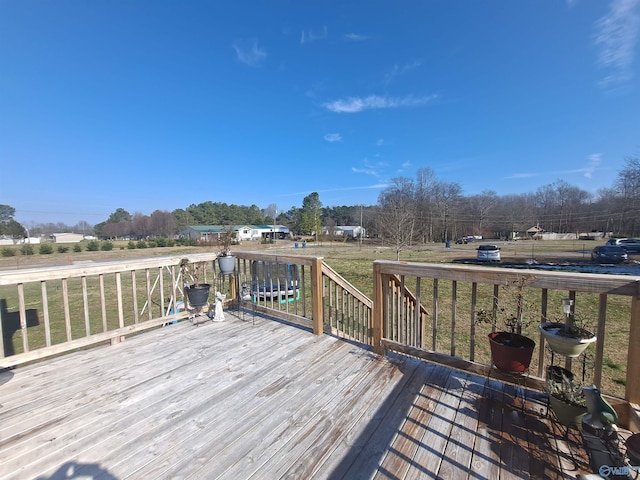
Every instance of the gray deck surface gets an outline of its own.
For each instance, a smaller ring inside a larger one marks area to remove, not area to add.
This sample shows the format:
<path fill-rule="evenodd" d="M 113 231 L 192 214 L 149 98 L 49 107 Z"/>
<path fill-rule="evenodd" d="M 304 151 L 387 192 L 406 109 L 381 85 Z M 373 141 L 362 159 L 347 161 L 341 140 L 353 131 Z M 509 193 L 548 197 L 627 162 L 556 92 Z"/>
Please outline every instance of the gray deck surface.
<path fill-rule="evenodd" d="M 226 322 L 195 325 L 185 322 L 144 333 L 117 345 L 100 347 L 0 373 L 0 479 L 56 479 L 69 478 L 120 479 L 194 478 L 211 479 L 408 478 L 571 478 L 588 467 L 576 434 L 567 435 L 545 416 L 545 403 L 540 394 L 396 354 L 380 358 L 361 346 L 326 335 L 317 337 L 305 329 L 261 317 L 240 319 L 228 311 Z"/>

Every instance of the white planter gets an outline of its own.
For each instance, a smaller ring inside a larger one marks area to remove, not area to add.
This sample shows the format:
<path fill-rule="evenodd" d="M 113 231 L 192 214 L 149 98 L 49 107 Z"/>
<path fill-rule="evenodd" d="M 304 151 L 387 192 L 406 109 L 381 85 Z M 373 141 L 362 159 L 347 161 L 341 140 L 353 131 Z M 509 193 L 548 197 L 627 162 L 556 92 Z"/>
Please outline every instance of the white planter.
<path fill-rule="evenodd" d="M 564 324 L 553 322 L 545 322 L 540 324 L 539 329 L 552 351 L 570 357 L 577 357 L 591 344 L 597 341 L 596 335 L 590 338 L 577 338 L 561 335 L 559 334 Z"/>
<path fill-rule="evenodd" d="M 225 274 L 229 274 L 234 272 L 235 268 L 235 264 L 236 258 L 233 256 L 230 255 L 226 256 L 222 256 L 218 257 L 218 263 L 221 273 Z"/>

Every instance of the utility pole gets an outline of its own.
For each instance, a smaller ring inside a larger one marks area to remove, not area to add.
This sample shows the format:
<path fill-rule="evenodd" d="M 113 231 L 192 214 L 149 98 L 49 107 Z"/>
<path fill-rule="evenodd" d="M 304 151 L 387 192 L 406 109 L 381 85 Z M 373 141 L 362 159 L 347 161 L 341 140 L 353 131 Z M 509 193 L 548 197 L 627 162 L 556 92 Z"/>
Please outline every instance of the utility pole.
<path fill-rule="evenodd" d="M 363 205 L 361 205 L 360 225 L 359 237 L 360 237 L 359 247 L 360 251 L 362 249 L 363 233 L 362 225 L 363 223 Z"/>

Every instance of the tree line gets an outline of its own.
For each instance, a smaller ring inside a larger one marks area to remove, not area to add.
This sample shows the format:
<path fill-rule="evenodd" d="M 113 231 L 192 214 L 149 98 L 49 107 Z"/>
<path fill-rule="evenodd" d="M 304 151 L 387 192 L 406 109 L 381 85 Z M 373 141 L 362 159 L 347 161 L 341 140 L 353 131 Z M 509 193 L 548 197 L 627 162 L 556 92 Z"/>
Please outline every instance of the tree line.
<path fill-rule="evenodd" d="M 323 206 L 318 193 L 313 192 L 304 198 L 301 206 L 281 211 L 275 203 L 262 209 L 255 205 L 245 206 L 208 201 L 171 212 L 158 210 L 149 215 L 138 213 L 131 214 L 120 207 L 104 221 L 92 227 L 84 221 L 70 228 L 62 224 L 43 224 L 31 227 L 31 234 L 42 234 L 72 230 L 107 238 L 173 237 L 189 225 L 284 224 L 295 234 L 308 235 L 342 225 L 362 225 L 369 235 L 383 238 L 399 250 L 410 244 L 450 241 L 465 235 L 480 235 L 486 238 L 508 238 L 512 232 L 522 232 L 537 224 L 546 231 L 562 233 L 576 233 L 596 231 L 610 232 L 620 236 L 640 236 L 640 157 L 631 157 L 626 160 L 613 185 L 593 194 L 560 180 L 538 188 L 535 192 L 500 196 L 491 190 L 465 196 L 459 183 L 440 181 L 430 167 L 418 170 L 415 178 L 397 177 L 379 194 L 377 205 Z M 0 204 L 0 234 L 18 238 L 26 236 L 25 228 L 14 220 L 15 208 Z"/>

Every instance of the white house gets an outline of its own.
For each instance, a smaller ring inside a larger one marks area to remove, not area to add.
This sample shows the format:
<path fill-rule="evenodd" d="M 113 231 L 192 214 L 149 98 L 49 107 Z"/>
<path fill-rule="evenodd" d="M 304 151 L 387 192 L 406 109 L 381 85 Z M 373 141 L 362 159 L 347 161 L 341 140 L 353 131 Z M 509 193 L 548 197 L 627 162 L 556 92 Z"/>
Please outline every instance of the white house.
<path fill-rule="evenodd" d="M 348 238 L 360 238 L 360 236 L 364 237 L 366 235 L 364 227 L 358 226 L 336 226 L 334 227 L 323 227 L 323 234 L 332 234 L 336 236 L 340 236 Z"/>
<path fill-rule="evenodd" d="M 77 243 L 83 240 L 84 236 L 82 234 L 70 233 L 66 232 L 64 233 L 53 233 L 49 238 L 55 243 Z"/>
<path fill-rule="evenodd" d="M 236 241 L 242 241 L 261 240 L 265 238 L 285 239 L 289 234 L 289 230 L 286 226 L 280 225 L 234 225 L 232 227 Z M 218 241 L 229 227 L 224 225 L 198 225 L 196 226 L 187 226 L 181 233 L 184 237 L 206 242 L 211 241 Z"/>

